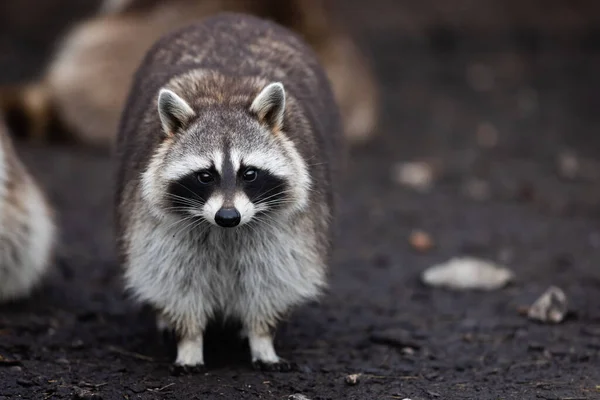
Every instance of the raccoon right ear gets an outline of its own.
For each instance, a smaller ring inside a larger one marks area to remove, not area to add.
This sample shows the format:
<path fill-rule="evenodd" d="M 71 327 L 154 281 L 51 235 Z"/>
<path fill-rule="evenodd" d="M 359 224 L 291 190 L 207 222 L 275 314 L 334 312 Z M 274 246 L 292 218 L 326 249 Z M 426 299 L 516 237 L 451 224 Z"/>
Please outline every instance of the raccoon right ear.
<path fill-rule="evenodd" d="M 182 128 L 191 118 L 195 116 L 194 112 L 187 102 L 172 91 L 167 89 L 161 89 L 158 98 L 158 109 L 159 115 L 164 132 L 169 136 L 173 135 L 178 130 Z"/>

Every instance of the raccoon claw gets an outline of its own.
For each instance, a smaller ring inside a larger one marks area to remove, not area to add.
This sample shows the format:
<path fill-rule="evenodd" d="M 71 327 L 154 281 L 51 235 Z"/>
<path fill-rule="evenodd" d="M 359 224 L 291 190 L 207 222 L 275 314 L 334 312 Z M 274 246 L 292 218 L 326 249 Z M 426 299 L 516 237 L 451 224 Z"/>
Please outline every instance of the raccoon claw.
<path fill-rule="evenodd" d="M 170 372 L 172 376 L 176 376 L 193 375 L 202 373 L 206 371 L 206 367 L 202 364 L 196 365 L 188 365 L 172 364 L 170 368 Z"/>
<path fill-rule="evenodd" d="M 289 372 L 297 370 L 297 365 L 284 359 L 280 359 L 279 362 L 266 362 L 261 360 L 257 360 L 252 362 L 254 369 L 265 372 Z"/>

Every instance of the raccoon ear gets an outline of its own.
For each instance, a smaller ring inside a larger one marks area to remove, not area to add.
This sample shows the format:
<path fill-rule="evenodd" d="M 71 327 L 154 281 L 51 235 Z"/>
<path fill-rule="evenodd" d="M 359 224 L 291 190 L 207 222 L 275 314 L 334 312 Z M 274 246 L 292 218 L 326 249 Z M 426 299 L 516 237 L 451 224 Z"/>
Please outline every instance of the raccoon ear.
<path fill-rule="evenodd" d="M 164 132 L 168 135 L 172 135 L 186 124 L 195 114 L 194 112 L 187 102 L 172 91 L 167 89 L 161 89 L 158 98 L 158 109 L 159 115 Z"/>
<path fill-rule="evenodd" d="M 282 129 L 281 128 L 283 124 L 285 107 L 285 92 L 283 84 L 278 82 L 274 82 L 266 86 L 256 97 L 252 103 L 250 109 L 252 113 L 256 114 L 261 122 L 265 122 L 274 130 Z"/>

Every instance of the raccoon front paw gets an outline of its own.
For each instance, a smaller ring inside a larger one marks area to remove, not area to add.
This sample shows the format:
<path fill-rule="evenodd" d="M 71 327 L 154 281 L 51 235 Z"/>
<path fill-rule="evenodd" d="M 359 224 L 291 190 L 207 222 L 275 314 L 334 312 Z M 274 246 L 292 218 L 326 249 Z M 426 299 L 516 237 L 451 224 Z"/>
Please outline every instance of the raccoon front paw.
<path fill-rule="evenodd" d="M 194 365 L 190 365 L 172 364 L 170 368 L 170 372 L 172 376 L 196 375 L 206 372 L 206 367 L 202 364 Z"/>
<path fill-rule="evenodd" d="M 296 371 L 298 368 L 296 364 L 280 358 L 278 362 L 268 362 L 260 360 L 256 360 L 252 362 L 253 367 L 257 370 L 265 372 L 289 372 Z"/>

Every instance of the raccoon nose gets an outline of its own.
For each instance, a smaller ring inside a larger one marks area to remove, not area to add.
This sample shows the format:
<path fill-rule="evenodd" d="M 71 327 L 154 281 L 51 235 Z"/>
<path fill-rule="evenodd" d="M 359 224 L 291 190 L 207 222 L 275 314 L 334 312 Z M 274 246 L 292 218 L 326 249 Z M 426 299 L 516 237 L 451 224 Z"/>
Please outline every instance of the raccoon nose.
<path fill-rule="evenodd" d="M 215 216 L 215 220 L 218 225 L 222 227 L 235 227 L 240 223 L 241 217 L 240 213 L 234 208 L 222 208 L 217 211 Z"/>

